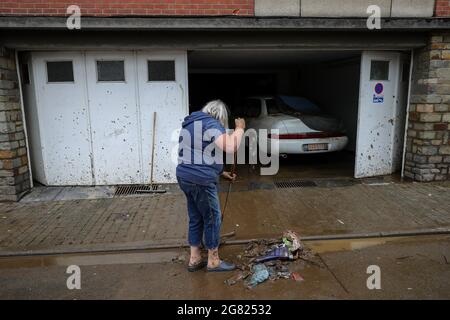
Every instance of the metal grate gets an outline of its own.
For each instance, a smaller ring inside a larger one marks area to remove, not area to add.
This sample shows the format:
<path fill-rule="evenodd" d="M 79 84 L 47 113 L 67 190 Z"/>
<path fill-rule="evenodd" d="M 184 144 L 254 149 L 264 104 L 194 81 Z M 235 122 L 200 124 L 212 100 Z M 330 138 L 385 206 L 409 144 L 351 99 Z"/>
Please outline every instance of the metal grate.
<path fill-rule="evenodd" d="M 157 191 L 158 189 L 158 185 L 119 185 L 121 186 L 116 186 L 116 190 L 115 191 L 114 196 L 125 196 L 130 195 L 143 194 L 147 191 Z"/>
<path fill-rule="evenodd" d="M 295 181 L 291 181 L 275 182 L 276 189 L 277 188 L 296 188 L 313 187 L 317 187 L 317 186 L 316 182 L 308 180 L 297 180 Z"/>

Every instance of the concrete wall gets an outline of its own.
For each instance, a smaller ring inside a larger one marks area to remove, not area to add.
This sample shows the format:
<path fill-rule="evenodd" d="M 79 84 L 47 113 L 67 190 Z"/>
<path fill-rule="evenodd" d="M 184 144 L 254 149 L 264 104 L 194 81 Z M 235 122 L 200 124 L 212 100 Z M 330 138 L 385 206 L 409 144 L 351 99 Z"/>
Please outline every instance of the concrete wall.
<path fill-rule="evenodd" d="M 386 17 L 390 16 L 391 0 L 379 0 L 375 1 L 371 0 L 335 0 L 331 1 L 327 0 L 302 0 L 301 11 L 301 16 L 306 17 L 368 17 L 367 9 L 370 5 L 377 4 L 381 9 L 382 16 Z"/>
<path fill-rule="evenodd" d="M 14 51 L 0 46 L 0 201 L 17 201 L 30 187 L 28 163 L 26 144 L 22 116 L 19 86 L 16 67 Z"/>
<path fill-rule="evenodd" d="M 429 17 L 433 16 L 434 12 L 435 4 L 434 6 L 435 0 L 392 0 L 392 4 L 391 15 L 393 17 Z"/>
<path fill-rule="evenodd" d="M 371 0 L 281 0 L 277 1 L 269 0 L 255 0 L 255 15 L 266 16 L 291 16 L 314 17 L 368 17 L 367 8 L 371 5 L 378 5 L 381 9 L 382 17 L 432 17 L 435 9 L 435 0 L 379 0 L 375 1 Z M 445 13 L 445 4 L 441 3 L 439 13 Z"/>
<path fill-rule="evenodd" d="M 450 45 L 450 33 L 436 33 L 430 36 L 428 45 L 424 48 L 416 50 L 411 90 L 411 95 L 407 136 L 407 144 L 405 168 L 405 176 L 418 181 L 448 180 L 450 176 L 449 172 L 450 164 Z"/>
<path fill-rule="evenodd" d="M 255 16 L 296 16 L 300 15 L 300 0 L 279 0 L 275 1 L 271 0 L 255 0 Z"/>

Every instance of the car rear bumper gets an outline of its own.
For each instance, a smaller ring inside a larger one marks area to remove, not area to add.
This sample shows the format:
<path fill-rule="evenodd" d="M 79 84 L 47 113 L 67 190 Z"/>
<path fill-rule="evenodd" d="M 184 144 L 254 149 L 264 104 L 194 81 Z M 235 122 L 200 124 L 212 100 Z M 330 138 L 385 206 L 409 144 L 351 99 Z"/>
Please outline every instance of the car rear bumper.
<path fill-rule="evenodd" d="M 310 139 L 288 139 L 284 140 L 282 139 L 278 140 L 279 146 L 279 154 L 303 154 L 324 153 L 333 152 L 343 150 L 347 146 L 348 142 L 348 136 L 343 136 L 341 137 L 322 138 Z M 315 150 L 309 151 L 308 145 L 316 145 L 318 144 L 323 144 L 327 148 L 324 150 Z M 268 139 L 268 145 L 264 146 L 260 145 L 261 151 L 271 153 L 271 139 Z"/>

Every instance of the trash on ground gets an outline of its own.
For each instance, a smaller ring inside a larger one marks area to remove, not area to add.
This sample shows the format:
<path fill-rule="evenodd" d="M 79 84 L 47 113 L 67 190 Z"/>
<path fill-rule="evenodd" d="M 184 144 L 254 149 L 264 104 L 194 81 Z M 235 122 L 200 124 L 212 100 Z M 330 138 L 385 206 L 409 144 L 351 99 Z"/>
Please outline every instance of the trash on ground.
<path fill-rule="evenodd" d="M 252 271 L 253 273 L 251 277 L 250 281 L 247 282 L 246 286 L 249 288 L 253 288 L 259 284 L 265 281 L 269 278 L 269 272 L 267 268 L 264 264 L 258 264 L 253 266 Z"/>
<path fill-rule="evenodd" d="M 280 246 L 270 251 L 267 255 L 255 258 L 255 262 L 260 263 L 272 260 L 294 260 L 294 258 L 288 247 L 284 246 Z"/>
<path fill-rule="evenodd" d="M 283 233 L 281 238 L 275 239 L 265 239 L 251 242 L 245 247 L 244 251 L 237 254 L 238 263 L 237 264 L 240 271 L 224 282 L 229 285 L 233 285 L 240 281 L 245 280 L 244 285 L 249 288 L 254 288 L 259 284 L 267 280 L 274 281 L 281 279 L 292 279 L 299 282 L 305 279 L 297 272 L 295 266 L 304 266 L 298 264 L 305 263 L 322 266 L 319 263 L 313 260 L 316 256 L 310 249 L 304 247 L 300 240 L 299 235 L 290 229 Z"/>
<path fill-rule="evenodd" d="M 290 252 L 294 252 L 300 249 L 303 249 L 303 246 L 300 241 L 298 234 L 290 230 L 287 231 L 283 233 L 283 237 L 282 239 L 284 244 L 289 248 Z"/>
<path fill-rule="evenodd" d="M 277 264 L 277 265 L 269 267 L 268 266 L 269 274 L 269 278 L 272 282 L 273 281 L 280 279 L 289 279 L 291 276 L 291 274 L 288 267 L 285 265 Z"/>
<path fill-rule="evenodd" d="M 237 271 L 231 278 L 230 278 L 226 280 L 225 281 L 226 284 L 230 286 L 234 285 L 238 282 L 247 278 L 250 274 L 250 272 Z"/>
<path fill-rule="evenodd" d="M 299 273 L 295 272 L 294 271 L 291 275 L 291 278 L 295 281 L 299 282 L 304 281 L 304 279 Z"/>
<path fill-rule="evenodd" d="M 186 262 L 187 258 L 185 253 L 182 253 L 176 256 L 177 257 L 172 258 L 172 263 L 177 263 L 184 264 Z"/>
<path fill-rule="evenodd" d="M 399 260 L 402 260 L 411 258 L 414 257 L 409 255 L 407 256 L 402 256 L 395 259 Z"/>

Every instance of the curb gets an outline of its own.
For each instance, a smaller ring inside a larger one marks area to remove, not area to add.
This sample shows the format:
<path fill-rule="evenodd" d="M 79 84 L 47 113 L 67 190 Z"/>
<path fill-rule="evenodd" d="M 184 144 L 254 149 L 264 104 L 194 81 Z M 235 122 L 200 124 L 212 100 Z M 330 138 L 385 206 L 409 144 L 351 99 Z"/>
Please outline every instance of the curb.
<path fill-rule="evenodd" d="M 114 244 L 77 247 L 64 247 L 52 249 L 13 251 L 0 251 L 0 258 L 11 257 L 49 255 L 76 254 L 105 253 L 127 251 L 161 250 L 166 249 L 176 249 L 189 248 L 189 246 L 185 241 L 162 244 L 157 244 L 149 242 Z M 345 234 L 327 235 L 305 236 L 300 238 L 303 242 L 316 241 L 359 239 L 397 237 L 425 236 L 430 235 L 450 235 L 450 228 L 433 228 L 431 229 L 422 229 L 406 231 L 391 231 L 383 232 L 361 233 Z M 222 242 L 222 245 L 241 245 L 257 241 L 263 240 L 261 237 L 254 239 L 230 240 Z"/>

